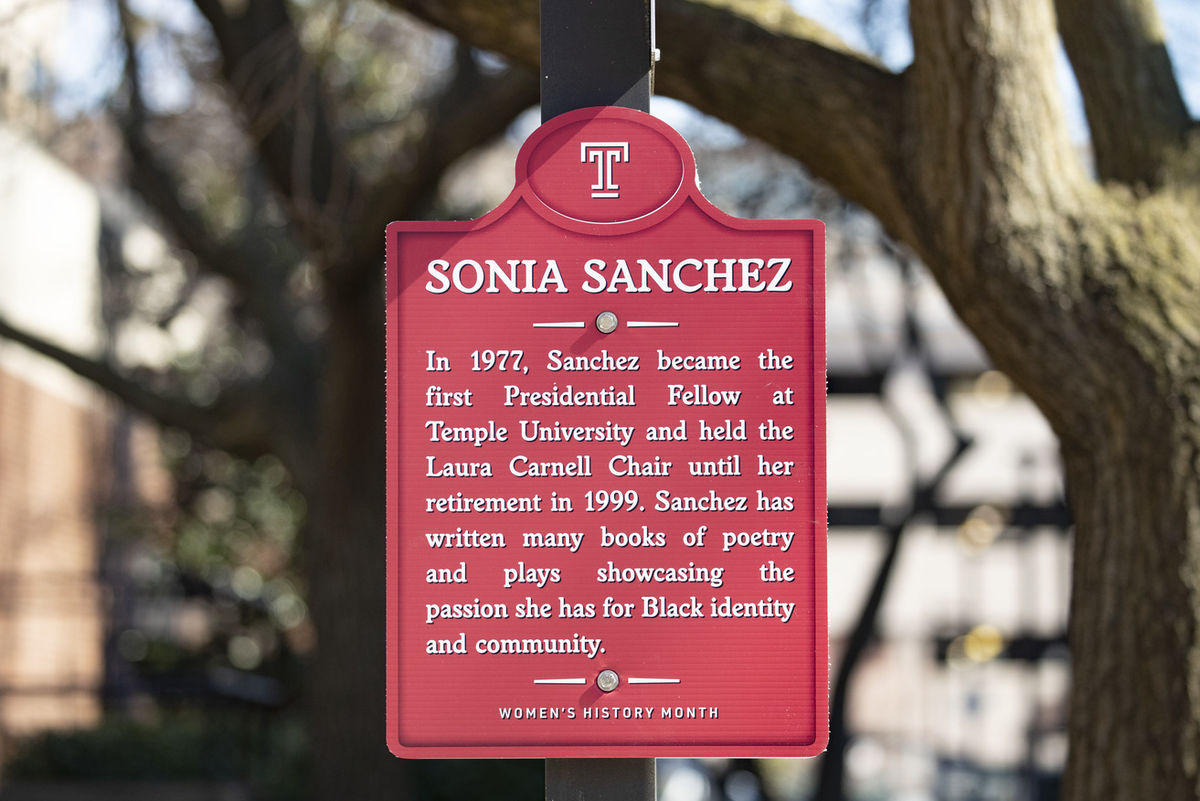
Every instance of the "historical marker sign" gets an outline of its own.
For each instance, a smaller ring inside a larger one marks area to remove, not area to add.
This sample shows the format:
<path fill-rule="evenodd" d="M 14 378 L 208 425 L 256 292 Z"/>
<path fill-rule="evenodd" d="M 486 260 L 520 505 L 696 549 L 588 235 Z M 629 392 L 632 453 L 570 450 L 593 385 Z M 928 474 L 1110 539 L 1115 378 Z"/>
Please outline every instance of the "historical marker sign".
<path fill-rule="evenodd" d="M 803 756 L 820 752 L 827 738 L 824 231 L 817 221 L 746 221 L 715 210 L 698 191 L 691 151 L 672 128 L 641 112 L 606 107 L 563 114 L 538 129 L 520 151 L 515 191 L 494 213 L 468 223 L 395 222 L 387 229 L 388 419 L 388 740 L 395 754 L 416 757 L 494 757 Z"/>

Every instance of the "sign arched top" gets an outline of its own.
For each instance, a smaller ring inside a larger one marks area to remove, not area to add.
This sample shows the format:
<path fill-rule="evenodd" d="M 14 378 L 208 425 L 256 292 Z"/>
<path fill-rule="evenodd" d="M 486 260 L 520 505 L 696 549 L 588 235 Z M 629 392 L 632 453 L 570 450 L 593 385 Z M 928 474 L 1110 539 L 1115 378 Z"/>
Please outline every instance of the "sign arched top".
<path fill-rule="evenodd" d="M 638 229 L 671 212 L 689 195 L 702 199 L 697 186 L 694 157 L 688 145 L 670 126 L 645 113 L 618 107 L 586 108 L 563 114 L 539 128 L 522 147 L 516 165 L 516 193 L 550 221 L 575 230 L 575 223 L 605 226 L 599 232 L 609 236 L 615 228 Z"/>

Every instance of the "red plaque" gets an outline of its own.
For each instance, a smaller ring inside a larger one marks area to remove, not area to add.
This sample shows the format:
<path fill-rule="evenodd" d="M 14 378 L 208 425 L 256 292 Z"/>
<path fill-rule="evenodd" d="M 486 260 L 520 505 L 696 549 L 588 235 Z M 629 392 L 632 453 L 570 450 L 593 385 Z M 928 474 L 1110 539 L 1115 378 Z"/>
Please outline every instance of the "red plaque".
<path fill-rule="evenodd" d="M 535 131 L 518 155 L 516 188 L 502 206 L 475 222 L 394 222 L 387 230 L 388 644 L 388 743 L 404 757 L 505 757 L 804 756 L 821 752 L 827 739 L 824 231 L 820 221 L 741 221 L 716 210 L 699 193 L 691 151 L 671 127 L 640 112 L 605 107 L 563 114 Z"/>

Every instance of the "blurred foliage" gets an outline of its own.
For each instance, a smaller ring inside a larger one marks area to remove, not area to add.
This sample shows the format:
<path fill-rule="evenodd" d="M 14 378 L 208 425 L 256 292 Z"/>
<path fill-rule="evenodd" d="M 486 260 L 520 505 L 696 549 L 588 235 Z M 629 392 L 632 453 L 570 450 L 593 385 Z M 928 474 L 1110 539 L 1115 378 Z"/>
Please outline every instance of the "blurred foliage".
<path fill-rule="evenodd" d="M 163 455 L 173 481 L 174 499 L 155 524 L 110 526 L 110 535 L 123 545 L 118 592 L 125 593 L 126 620 L 117 621 L 116 647 L 121 657 L 135 666 L 138 676 L 153 685 L 156 678 L 189 674 L 210 677 L 219 669 L 249 672 L 281 683 L 274 692 L 258 692 L 255 702 L 273 704 L 299 693 L 299 658 L 312 648 L 314 636 L 305 601 L 305 586 L 300 574 L 300 531 L 305 518 L 305 502 L 280 461 L 267 455 L 251 463 L 197 445 L 182 432 L 167 432 L 162 439 Z"/>
<path fill-rule="evenodd" d="M 180 431 L 165 431 L 159 440 L 169 494 L 151 509 L 134 502 L 108 510 L 105 578 L 112 596 L 105 688 L 106 716 L 95 729 L 44 733 L 14 744 L 2 773 L 12 780 L 164 781 L 240 781 L 252 787 L 256 798 L 267 800 L 306 798 L 308 743 L 301 711 L 293 701 L 301 694 L 304 655 L 313 647 L 314 636 L 299 570 L 306 503 L 279 460 L 269 456 L 250 462 L 201 446 Z"/>
<path fill-rule="evenodd" d="M 232 779 L 238 775 L 239 748 L 237 741 L 208 730 L 196 721 L 174 720 L 165 725 L 149 726 L 117 717 L 93 729 L 64 732 L 46 732 L 18 743 L 5 771 L 7 777 L 16 780 L 45 779 L 165 780 L 174 779 Z"/>
<path fill-rule="evenodd" d="M 17 744 L 3 773 L 11 779 L 100 780 L 234 780 L 248 783 L 261 800 L 306 798 L 308 743 L 300 708 L 293 702 L 301 694 L 305 656 L 315 644 L 300 569 L 306 502 L 280 461 L 269 455 L 250 462 L 200 445 L 181 431 L 165 431 L 159 440 L 168 493 L 152 509 L 133 503 L 111 509 L 107 519 L 106 578 L 112 597 L 105 689 L 106 717 L 95 729 L 44 734 Z"/>
<path fill-rule="evenodd" d="M 427 134 L 422 105 L 434 98 L 451 77 L 455 47 L 454 38 L 377 4 L 354 2 L 320 2 L 316 0 L 300 0 L 292 4 L 306 50 L 313 56 L 332 95 L 338 97 L 342 126 L 350 140 L 350 154 L 362 168 L 388 164 L 401 151 L 403 142 L 410 137 L 423 137 Z"/>
<path fill-rule="evenodd" d="M 61 780 L 100 781 L 248 781 L 257 796 L 265 801 L 302 797 L 304 784 L 302 728 L 294 721 L 263 727 L 246 726 L 242 718 L 189 711 L 173 713 L 150 725 L 125 717 L 109 717 L 94 729 L 60 732 L 47 732 L 17 742 L 5 767 L 5 778 L 16 781 Z"/>

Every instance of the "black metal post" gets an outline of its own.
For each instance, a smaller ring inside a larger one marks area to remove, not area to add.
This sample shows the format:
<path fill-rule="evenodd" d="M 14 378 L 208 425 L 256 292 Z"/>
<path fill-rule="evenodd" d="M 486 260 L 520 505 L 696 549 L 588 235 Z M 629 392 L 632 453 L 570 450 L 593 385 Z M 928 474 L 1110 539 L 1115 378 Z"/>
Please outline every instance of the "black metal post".
<path fill-rule="evenodd" d="M 653 0 L 541 0 L 541 109 L 543 122 L 568 111 L 594 106 L 620 106 L 648 112 L 654 59 Z M 546 759 L 546 801 L 654 801 L 656 794 L 656 771 L 654 759 Z"/>
<path fill-rule="evenodd" d="M 567 111 L 593 106 L 620 106 L 648 112 L 654 58 L 652 37 L 653 19 L 653 0 L 541 0 L 541 105 L 543 122 Z"/>
<path fill-rule="evenodd" d="M 656 792 L 656 768 L 654 759 L 585 759 L 546 759 L 546 801 L 654 801 Z"/>

